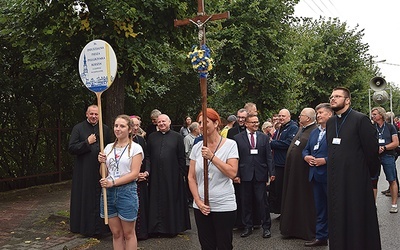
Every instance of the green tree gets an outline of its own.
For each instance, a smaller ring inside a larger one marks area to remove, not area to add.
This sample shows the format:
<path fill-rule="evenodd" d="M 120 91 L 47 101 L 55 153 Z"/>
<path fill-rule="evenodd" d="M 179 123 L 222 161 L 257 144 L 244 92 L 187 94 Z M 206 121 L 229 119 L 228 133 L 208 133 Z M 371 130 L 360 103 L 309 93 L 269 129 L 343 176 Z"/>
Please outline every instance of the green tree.
<path fill-rule="evenodd" d="M 330 19 L 326 20 L 322 18 L 318 20 L 311 20 L 305 19 L 293 24 L 292 37 L 290 46 L 293 50 L 286 55 L 291 58 L 287 60 L 291 66 L 292 70 L 298 74 L 298 80 L 293 82 L 291 88 L 297 101 L 298 110 L 305 107 L 313 107 L 322 102 L 327 102 L 332 89 L 338 86 L 344 86 L 351 90 L 353 99 L 352 100 L 353 107 L 365 113 L 368 109 L 368 83 L 371 78 L 377 74 L 377 68 L 372 66 L 373 56 L 368 53 L 369 45 L 362 42 L 364 34 L 364 30 L 359 30 L 358 26 L 349 29 L 346 23 L 342 23 L 339 19 Z"/>
<path fill-rule="evenodd" d="M 299 1 L 261 0 L 237 0 L 232 2 L 226 9 L 231 10 L 231 18 L 222 24 L 223 28 L 217 32 L 210 33 L 216 43 L 211 46 L 216 50 L 215 80 L 213 87 L 214 92 L 210 102 L 225 111 L 234 112 L 248 101 L 256 103 L 263 117 L 269 116 L 285 105 L 285 97 L 282 93 L 290 86 L 291 76 L 284 71 L 283 59 L 289 48 L 286 42 L 290 29 L 291 16 L 294 11 L 294 5 Z"/>
<path fill-rule="evenodd" d="M 154 1 L 86 1 L 90 12 L 77 14 L 72 11 L 73 2 L 68 0 L 50 1 L 16 0 L 9 1 L 1 0 L 0 24 L 2 28 L 0 32 L 0 39 L 2 43 L 1 64 L 4 83 L 0 92 L 1 98 L 2 129 L 14 129 L 19 132 L 18 137 L 12 134 L 2 137 L 2 143 L 0 159 L 2 163 L 2 175 L 14 177 L 49 171 L 57 160 L 55 150 L 57 137 L 43 132 L 42 128 L 51 128 L 61 122 L 62 127 L 70 128 L 84 117 L 84 111 L 89 104 L 96 102 L 95 95 L 86 89 L 79 79 L 77 69 L 79 55 L 84 46 L 93 39 L 103 39 L 110 43 L 116 52 L 118 60 L 118 77 L 110 89 L 106 91 L 103 112 L 106 124 L 110 125 L 117 114 L 124 113 L 135 113 L 140 115 L 154 108 L 150 100 L 155 100 L 163 112 L 170 113 L 176 117 L 183 113 L 186 106 L 192 106 L 197 83 L 189 67 L 186 67 L 186 57 L 182 50 L 191 42 L 186 39 L 187 30 L 176 30 L 173 26 L 173 20 L 178 15 L 187 15 L 187 12 L 195 13 L 195 9 L 177 0 Z M 68 132 L 62 135 L 63 152 L 67 153 Z M 14 149 L 23 153 L 19 155 L 12 154 Z M 123 109 L 126 103 L 130 104 L 128 109 Z M 166 97 L 174 101 L 168 102 Z M 3 145 L 10 146 L 11 150 Z"/>

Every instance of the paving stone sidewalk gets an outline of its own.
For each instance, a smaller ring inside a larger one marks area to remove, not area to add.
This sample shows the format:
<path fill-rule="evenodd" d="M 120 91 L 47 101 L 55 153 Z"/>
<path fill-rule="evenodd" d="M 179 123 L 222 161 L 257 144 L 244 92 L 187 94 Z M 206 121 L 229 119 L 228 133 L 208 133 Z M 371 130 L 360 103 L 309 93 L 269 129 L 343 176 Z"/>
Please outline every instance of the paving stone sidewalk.
<path fill-rule="evenodd" d="M 71 181 L 61 183 L 34 187 L 24 189 L 0 193 L 0 250 L 6 250 L 45 249 L 58 250 L 77 249 L 95 239 L 86 238 L 78 234 L 74 234 L 69 231 L 69 205 Z"/>
<path fill-rule="evenodd" d="M 34 187 L 26 189 L 7 192 L 0 192 L 0 250 L 30 250 L 39 249 L 62 250 L 83 250 L 87 249 L 100 250 L 112 249 L 112 237 L 110 236 L 99 240 L 91 238 L 86 238 L 78 234 L 74 234 L 69 231 L 69 206 L 71 181 L 61 183 Z M 240 231 L 234 231 L 233 239 L 234 249 L 250 250 L 259 249 L 278 250 L 309 249 L 304 247 L 304 241 L 299 239 L 283 239 L 279 232 L 279 221 L 276 214 L 272 214 L 272 237 L 265 240 L 257 230 L 249 238 L 240 238 Z M 386 189 L 388 185 L 384 175 L 380 175 L 379 190 L 377 200 L 378 216 L 383 250 L 394 250 L 400 249 L 399 233 L 400 223 L 400 213 L 394 214 L 388 212 L 392 200 L 379 192 Z M 192 211 L 191 212 L 192 229 L 174 238 L 153 238 L 138 242 L 138 248 L 142 250 L 175 249 L 200 249 L 197 237 L 197 232 Z M 320 247 L 319 249 L 328 249 L 328 247 Z"/>

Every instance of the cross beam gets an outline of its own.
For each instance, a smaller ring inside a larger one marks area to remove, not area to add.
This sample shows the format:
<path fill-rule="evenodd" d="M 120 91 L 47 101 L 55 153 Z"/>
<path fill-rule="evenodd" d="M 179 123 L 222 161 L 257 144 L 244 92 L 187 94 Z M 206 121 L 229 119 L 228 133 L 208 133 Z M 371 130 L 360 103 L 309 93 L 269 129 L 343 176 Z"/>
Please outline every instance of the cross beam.
<path fill-rule="evenodd" d="M 201 15 L 194 17 L 190 19 L 177 20 L 176 18 L 174 21 L 174 25 L 175 27 L 184 26 L 189 24 L 193 22 L 198 23 L 202 23 L 203 25 L 206 21 L 210 21 L 226 19 L 230 18 L 230 12 L 223 12 L 225 13 L 216 14 L 210 15 L 212 16 L 205 15 Z"/>
<path fill-rule="evenodd" d="M 204 0 L 197 0 L 198 6 L 198 12 L 196 17 L 180 20 L 174 19 L 174 27 L 188 25 L 192 23 L 198 27 L 198 37 L 200 45 L 200 50 L 203 44 L 204 45 L 206 40 L 205 35 L 205 24 L 209 21 L 227 19 L 231 16 L 229 12 L 225 12 L 220 14 L 206 15 L 204 9 Z M 200 77 L 201 100 L 202 102 L 202 121 L 203 127 L 206 127 L 207 121 L 207 77 Z M 208 182 L 208 160 L 204 158 L 204 194 L 204 201 L 205 205 L 209 205 Z M 203 128 L 203 146 L 207 146 L 207 130 Z"/>

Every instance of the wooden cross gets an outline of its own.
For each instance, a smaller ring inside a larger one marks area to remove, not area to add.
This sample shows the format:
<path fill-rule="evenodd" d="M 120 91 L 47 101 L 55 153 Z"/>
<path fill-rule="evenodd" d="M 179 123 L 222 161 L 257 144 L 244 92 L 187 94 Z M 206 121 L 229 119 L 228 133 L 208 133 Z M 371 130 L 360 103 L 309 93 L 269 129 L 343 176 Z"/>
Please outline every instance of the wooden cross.
<path fill-rule="evenodd" d="M 205 45 L 206 40 L 205 33 L 205 24 L 209 21 L 227 19 L 230 17 L 230 13 L 226 12 L 219 14 L 210 15 L 206 15 L 204 8 L 204 0 L 197 0 L 198 4 L 198 12 L 196 17 L 180 20 L 174 19 L 174 25 L 175 27 L 187 25 L 192 23 L 198 27 L 198 36 L 200 47 L 200 50 L 203 45 Z M 203 129 L 203 145 L 207 147 L 207 130 L 205 129 L 207 122 L 207 77 L 200 77 L 200 82 L 201 96 L 203 120 L 202 119 Z M 204 157 L 204 203 L 209 206 L 208 181 L 208 161 Z"/>

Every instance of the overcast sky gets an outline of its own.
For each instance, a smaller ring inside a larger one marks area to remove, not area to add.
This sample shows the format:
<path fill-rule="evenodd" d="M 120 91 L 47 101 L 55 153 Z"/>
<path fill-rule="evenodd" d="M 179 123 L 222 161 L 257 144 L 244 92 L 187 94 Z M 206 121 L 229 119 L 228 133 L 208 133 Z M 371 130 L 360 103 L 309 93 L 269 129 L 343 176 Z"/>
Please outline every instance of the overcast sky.
<path fill-rule="evenodd" d="M 346 22 L 350 28 L 355 28 L 358 23 L 360 31 L 363 28 L 365 35 L 362 42 L 370 44 L 370 54 L 376 57 L 375 61 L 387 60 L 377 64 L 386 80 L 387 81 L 395 84 L 400 87 L 400 33 L 400 0 L 332 0 L 301 0 L 295 9 L 295 16 L 301 16 L 312 17 L 317 19 L 321 16 L 328 17 L 338 17 L 341 22 Z"/>

